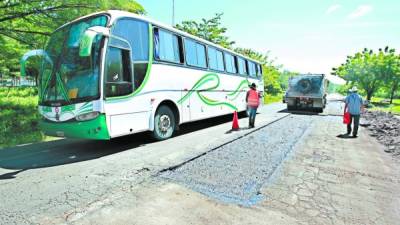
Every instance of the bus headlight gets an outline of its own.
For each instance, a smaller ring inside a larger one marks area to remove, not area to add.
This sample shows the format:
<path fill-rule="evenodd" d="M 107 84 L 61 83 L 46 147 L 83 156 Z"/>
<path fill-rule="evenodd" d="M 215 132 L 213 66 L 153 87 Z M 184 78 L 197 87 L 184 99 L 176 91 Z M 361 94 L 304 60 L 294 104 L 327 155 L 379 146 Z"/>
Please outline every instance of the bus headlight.
<path fill-rule="evenodd" d="M 85 121 L 94 119 L 99 116 L 99 112 L 89 112 L 91 113 L 87 113 L 79 115 L 76 118 L 76 120 L 81 121 Z"/>

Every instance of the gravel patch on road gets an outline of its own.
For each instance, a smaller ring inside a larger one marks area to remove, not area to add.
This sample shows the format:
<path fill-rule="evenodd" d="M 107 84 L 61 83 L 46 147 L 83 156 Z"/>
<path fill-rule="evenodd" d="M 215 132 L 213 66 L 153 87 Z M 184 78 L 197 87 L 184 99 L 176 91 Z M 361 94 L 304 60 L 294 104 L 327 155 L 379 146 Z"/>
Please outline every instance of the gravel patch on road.
<path fill-rule="evenodd" d="M 370 135 L 374 137 L 382 144 L 386 146 L 385 152 L 398 156 L 400 155 L 400 119 L 392 114 L 384 112 L 376 111 L 367 111 L 364 117 L 366 122 L 364 125 L 367 126 L 370 131 Z"/>
<path fill-rule="evenodd" d="M 219 148 L 204 155 L 177 168 L 163 172 L 160 177 L 176 182 L 196 191 L 223 202 L 228 203 L 233 203 L 246 206 L 253 205 L 264 198 L 259 191 L 268 181 L 274 172 L 291 151 L 295 145 L 302 137 L 304 133 L 313 121 L 314 116 L 306 116 L 292 115 L 286 118 L 261 129 L 240 139 Z"/>

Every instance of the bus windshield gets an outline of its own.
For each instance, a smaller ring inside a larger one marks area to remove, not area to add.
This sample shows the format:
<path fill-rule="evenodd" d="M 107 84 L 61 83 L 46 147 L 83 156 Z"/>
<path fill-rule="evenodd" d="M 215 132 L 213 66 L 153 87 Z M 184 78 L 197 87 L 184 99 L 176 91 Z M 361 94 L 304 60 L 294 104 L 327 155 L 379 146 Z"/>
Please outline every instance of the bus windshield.
<path fill-rule="evenodd" d="M 80 41 L 84 33 L 89 27 L 96 26 L 106 26 L 108 18 L 104 15 L 100 16 L 86 18 L 63 27 L 52 34 L 45 49 L 46 53 L 49 57 L 43 59 L 41 67 L 40 78 L 41 96 L 40 103 L 44 105 L 64 105 L 92 100 L 99 98 L 99 79 L 100 43 L 101 37 L 97 36 L 93 43 L 91 56 L 83 57 L 79 56 L 79 47 Z"/>

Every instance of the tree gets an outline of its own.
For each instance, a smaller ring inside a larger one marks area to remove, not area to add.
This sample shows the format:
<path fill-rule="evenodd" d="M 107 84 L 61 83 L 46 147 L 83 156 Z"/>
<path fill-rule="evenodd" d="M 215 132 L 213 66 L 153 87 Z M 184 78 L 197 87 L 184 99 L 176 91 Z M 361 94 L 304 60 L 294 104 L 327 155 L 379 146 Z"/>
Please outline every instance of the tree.
<path fill-rule="evenodd" d="M 337 68 L 333 68 L 333 74 L 338 75 L 351 82 L 351 84 L 359 86 L 365 92 L 369 101 L 377 90 L 384 87 L 387 87 L 389 82 L 394 95 L 398 87 L 398 81 L 396 78 L 396 68 L 398 68 L 398 58 L 394 54 L 394 49 L 390 49 L 386 46 L 385 50 L 379 49 L 378 54 L 366 48 L 361 52 L 357 53 L 353 56 L 347 56 L 347 61 Z"/>
<path fill-rule="evenodd" d="M 272 95 L 277 95 L 282 93 L 284 84 L 287 84 L 288 80 L 281 80 L 282 74 L 281 70 L 282 66 L 280 65 L 274 65 L 274 61 L 269 59 L 269 51 L 265 54 L 246 48 L 235 48 L 234 51 L 238 53 L 246 56 L 257 61 L 262 65 L 263 73 L 264 87 L 264 91 Z"/>
<path fill-rule="evenodd" d="M 400 55 L 398 55 L 396 61 L 393 75 L 392 80 L 392 82 L 390 94 L 390 104 L 393 104 L 393 100 L 395 96 L 396 92 L 400 91 L 399 90 L 400 82 Z"/>
<path fill-rule="evenodd" d="M 19 75 L 19 59 L 26 49 L 26 46 L 19 43 L 15 40 L 5 37 L 1 37 L 0 35 L 0 44 L 1 48 L 0 59 L 0 72 L 4 77 L 2 78 L 13 78 L 13 80 L 15 80 L 17 75 Z"/>
<path fill-rule="evenodd" d="M 184 21 L 180 24 L 176 24 L 176 28 L 196 36 L 202 38 L 226 48 L 233 49 L 234 41 L 231 41 L 229 37 L 225 36 L 227 29 L 221 26 L 221 18 L 223 14 L 221 12 L 220 14 L 216 14 L 214 18 L 208 19 L 202 19 L 199 23 L 195 21 Z M 265 54 L 256 51 L 252 49 L 247 48 L 243 48 L 237 47 L 234 51 L 257 61 L 262 65 L 263 71 L 263 75 L 265 92 L 274 95 L 279 94 L 283 91 L 282 87 L 284 86 L 283 82 L 287 85 L 288 80 L 281 80 L 282 71 L 281 71 L 282 65 L 274 65 L 274 60 L 269 59 L 269 51 Z"/>
<path fill-rule="evenodd" d="M 176 24 L 175 27 L 180 30 L 184 31 L 195 36 L 202 38 L 211 42 L 222 46 L 226 48 L 231 48 L 235 42 L 229 40 L 229 38 L 225 35 L 227 28 L 221 26 L 221 17 L 224 13 L 217 13 L 214 18 L 208 19 L 201 19 L 201 22 L 199 23 L 195 21 L 184 21 L 180 24 Z"/>
<path fill-rule="evenodd" d="M 400 55 L 395 55 L 395 49 L 390 49 L 386 47 L 383 55 L 382 51 L 381 53 L 381 57 L 379 67 L 380 65 L 380 70 L 384 72 L 385 76 L 385 84 L 386 82 L 385 88 L 390 98 L 390 104 L 392 104 L 396 93 L 399 88 L 400 82 Z"/>
<path fill-rule="evenodd" d="M 239 47 L 234 49 L 234 51 L 238 53 L 246 56 L 255 60 L 259 62 L 263 65 L 268 65 L 272 64 L 272 62 L 269 58 L 269 52 L 268 52 L 265 54 L 260 53 L 248 48 L 241 48 Z"/>
<path fill-rule="evenodd" d="M 49 36 L 52 31 L 63 24 L 81 16 L 98 11 L 109 9 L 119 9 L 141 14 L 145 13 L 145 12 L 142 6 L 136 2 L 131 0 L 88 0 L 84 1 L 76 0 L 6 0 L 0 2 L 0 35 L 14 39 L 21 43 L 26 44 L 32 47 L 41 47 L 43 43 L 38 44 L 38 40 L 44 40 L 46 36 Z"/>
<path fill-rule="evenodd" d="M 264 86 L 265 92 L 272 95 L 276 95 L 281 94 L 283 90 L 280 81 L 281 73 L 279 69 L 277 67 L 270 65 L 263 65 L 263 74 Z"/>
<path fill-rule="evenodd" d="M 287 70 L 283 70 L 280 74 L 279 79 L 279 83 L 281 87 L 282 90 L 287 90 L 288 88 L 288 84 L 289 78 L 294 77 L 300 74 L 296 72 L 292 72 Z"/>
<path fill-rule="evenodd" d="M 43 47 L 49 35 L 58 27 L 78 17 L 98 11 L 110 9 L 117 9 L 124 10 L 144 15 L 145 11 L 142 6 L 133 0 L 86 0 L 84 1 L 76 0 L 4 0 L 0 2 L 0 47 L 2 50 L 0 54 L 0 72 L 9 76 L 17 76 L 13 73 L 19 71 L 19 60 L 23 53 L 30 49 Z"/>

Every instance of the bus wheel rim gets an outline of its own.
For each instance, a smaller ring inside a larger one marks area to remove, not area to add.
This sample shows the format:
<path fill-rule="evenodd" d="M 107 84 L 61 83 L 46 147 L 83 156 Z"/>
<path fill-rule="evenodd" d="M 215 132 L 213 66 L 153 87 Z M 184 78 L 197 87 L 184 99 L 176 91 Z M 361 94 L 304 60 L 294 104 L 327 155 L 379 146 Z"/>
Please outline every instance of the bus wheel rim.
<path fill-rule="evenodd" d="M 159 130 L 163 133 L 165 133 L 170 129 L 171 125 L 171 121 L 168 115 L 162 115 L 161 117 L 160 115 L 159 124 Z"/>

